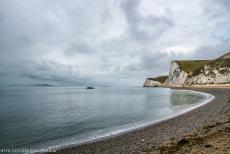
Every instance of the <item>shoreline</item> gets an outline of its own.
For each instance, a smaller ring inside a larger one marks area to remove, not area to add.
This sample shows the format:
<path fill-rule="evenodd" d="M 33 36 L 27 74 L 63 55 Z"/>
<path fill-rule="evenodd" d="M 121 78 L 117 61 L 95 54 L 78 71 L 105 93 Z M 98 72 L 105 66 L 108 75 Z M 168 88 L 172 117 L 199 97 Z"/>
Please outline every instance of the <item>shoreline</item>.
<path fill-rule="evenodd" d="M 182 110 L 177 113 L 164 117 L 159 119 L 143 123 L 141 123 L 137 125 L 131 126 L 128 128 L 121 129 L 116 131 L 114 131 L 106 135 L 103 135 L 99 137 L 92 139 L 81 140 L 83 141 L 76 144 L 72 144 L 64 146 L 56 147 L 57 152 L 58 151 L 62 151 L 61 150 L 75 147 L 93 143 L 98 142 L 112 138 L 114 138 L 121 135 L 146 128 L 150 126 L 156 125 L 162 122 L 167 121 L 171 119 L 175 118 L 193 110 L 202 106 L 208 103 L 214 99 L 216 97 L 207 93 L 190 90 L 183 90 L 175 89 L 173 90 L 183 91 L 191 93 L 196 93 L 204 96 L 206 98 L 195 105 L 186 109 Z M 55 149 L 53 148 L 48 148 L 51 149 Z M 171 88 L 166 88 L 169 89 Z"/>
<path fill-rule="evenodd" d="M 109 136 L 104 137 L 74 146 L 75 145 L 58 149 L 57 153 L 131 153 L 129 152 L 139 153 L 145 151 L 163 143 L 171 138 L 179 139 L 180 138 L 187 133 L 193 132 L 202 126 L 208 124 L 207 120 L 208 116 L 205 118 L 198 120 L 196 124 L 192 124 L 189 126 L 186 122 L 185 118 L 189 116 L 190 122 L 192 118 L 198 118 L 194 112 L 202 113 L 198 111 L 208 107 L 205 106 L 215 106 L 215 102 L 220 101 L 220 95 L 224 95 L 227 97 L 226 100 L 230 99 L 229 96 L 222 92 L 225 88 L 218 89 L 208 88 L 199 88 L 174 88 L 180 90 L 191 90 L 196 92 L 207 93 L 215 96 L 216 98 L 212 100 L 205 103 L 202 103 L 182 113 L 177 114 L 172 117 L 168 117 L 153 123 L 134 129 Z M 230 88 L 226 88 L 227 94 L 230 94 Z M 181 130 L 176 130 L 181 127 Z M 173 129 L 175 131 L 170 133 Z M 175 124 L 178 123 L 179 125 Z"/>

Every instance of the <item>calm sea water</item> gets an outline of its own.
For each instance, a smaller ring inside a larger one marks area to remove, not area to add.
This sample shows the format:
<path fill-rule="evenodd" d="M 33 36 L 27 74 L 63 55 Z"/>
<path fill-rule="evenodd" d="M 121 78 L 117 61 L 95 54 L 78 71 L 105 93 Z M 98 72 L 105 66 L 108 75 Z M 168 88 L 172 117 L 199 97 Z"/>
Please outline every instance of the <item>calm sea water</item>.
<path fill-rule="evenodd" d="M 167 117 L 172 116 L 196 105 L 208 98 L 205 95 L 197 93 L 159 88 L 97 88 L 93 90 L 88 90 L 84 88 L 68 87 L 9 87 L 7 88 L 0 88 L 0 148 L 42 148 L 61 147 L 79 143 L 97 138 L 122 132 L 134 128 L 139 127 L 154 121 Z"/>

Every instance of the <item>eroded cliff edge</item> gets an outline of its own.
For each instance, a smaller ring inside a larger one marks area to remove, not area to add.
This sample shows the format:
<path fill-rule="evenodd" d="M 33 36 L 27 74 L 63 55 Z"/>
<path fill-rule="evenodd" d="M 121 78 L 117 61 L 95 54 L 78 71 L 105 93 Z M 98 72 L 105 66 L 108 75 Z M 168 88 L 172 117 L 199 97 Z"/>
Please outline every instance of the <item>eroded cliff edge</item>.
<path fill-rule="evenodd" d="M 172 61 L 171 64 L 169 74 L 168 76 L 162 76 L 154 78 L 147 78 L 144 84 L 144 87 L 163 87 L 161 86 L 168 87 L 189 87 L 199 85 L 228 84 L 230 83 L 230 52 L 218 58 L 213 60 L 201 60 L 179 61 Z"/>

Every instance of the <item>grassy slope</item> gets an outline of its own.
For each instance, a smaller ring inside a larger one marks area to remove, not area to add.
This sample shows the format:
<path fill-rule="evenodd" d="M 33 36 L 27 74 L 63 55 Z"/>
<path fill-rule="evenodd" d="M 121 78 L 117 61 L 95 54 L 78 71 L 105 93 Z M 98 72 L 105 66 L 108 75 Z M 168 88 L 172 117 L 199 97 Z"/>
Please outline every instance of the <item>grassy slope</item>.
<path fill-rule="evenodd" d="M 194 76 L 195 75 L 196 75 L 200 73 L 204 66 L 205 65 L 207 65 L 211 67 L 212 68 L 221 68 L 226 67 L 230 68 L 230 53 L 228 53 L 219 58 L 214 60 L 198 60 L 182 61 L 174 61 L 178 63 L 181 69 L 188 73 L 192 72 Z"/>
<path fill-rule="evenodd" d="M 230 68 L 230 59 L 218 59 L 214 60 L 206 64 L 209 66 L 213 69 L 216 68 L 216 69 L 221 68 Z M 200 67 L 193 71 L 193 75 L 198 75 L 201 71 L 201 70 L 203 67 L 204 66 Z M 222 74 L 228 73 L 230 72 L 224 72 L 227 70 L 223 70 L 219 72 Z"/>
<path fill-rule="evenodd" d="M 210 66 L 213 67 L 219 68 L 220 67 L 230 67 L 230 59 L 218 59 L 216 60 L 215 60 L 209 63 Z"/>
<path fill-rule="evenodd" d="M 148 79 L 160 82 L 161 83 L 163 83 L 167 80 L 168 76 L 157 76 L 159 77 L 152 78 L 148 78 Z"/>
<path fill-rule="evenodd" d="M 228 53 L 214 60 L 197 60 L 179 61 L 174 61 L 177 62 L 181 69 L 188 73 L 192 72 L 193 75 L 198 75 L 204 67 L 206 65 L 210 66 L 212 68 L 217 68 L 226 67 L 230 68 L 230 53 Z M 160 76 L 158 77 L 152 78 L 148 78 L 148 79 L 160 82 L 160 83 L 164 83 L 167 80 L 168 76 Z M 221 72 L 220 70 L 220 73 L 230 73 L 228 72 Z"/>
<path fill-rule="evenodd" d="M 181 69 L 188 73 L 193 72 L 197 69 L 201 68 L 202 67 L 206 64 L 210 63 L 212 61 L 210 60 L 192 60 L 188 61 L 174 61 L 178 63 Z"/>

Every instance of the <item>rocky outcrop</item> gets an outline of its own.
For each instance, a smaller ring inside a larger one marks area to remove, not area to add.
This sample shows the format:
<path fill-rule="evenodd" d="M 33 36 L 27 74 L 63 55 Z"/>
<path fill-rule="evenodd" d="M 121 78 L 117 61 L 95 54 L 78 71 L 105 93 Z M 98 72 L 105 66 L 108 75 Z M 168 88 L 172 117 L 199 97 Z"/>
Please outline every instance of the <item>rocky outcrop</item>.
<path fill-rule="evenodd" d="M 197 85 L 201 85 L 222 84 L 229 84 L 230 82 L 230 53 L 228 53 L 214 60 L 205 60 L 183 61 L 172 61 L 171 64 L 170 68 L 169 75 L 164 81 L 165 82 L 159 82 L 159 77 L 157 78 L 150 78 L 146 79 L 144 86 L 147 87 L 155 87 L 159 86 L 172 87 L 187 87 Z"/>
<path fill-rule="evenodd" d="M 147 78 L 144 84 L 144 87 L 160 87 L 164 86 L 165 81 L 168 79 L 168 76 L 160 76 L 152 78 Z"/>
<path fill-rule="evenodd" d="M 170 87 L 182 87 L 184 84 L 188 76 L 188 75 L 185 71 L 181 69 L 179 65 L 176 61 L 172 61 L 171 64 L 170 69 L 169 76 L 165 83 L 164 84 L 165 86 Z"/>
<path fill-rule="evenodd" d="M 190 85 L 199 85 L 216 84 L 226 84 L 230 83 L 230 68 L 225 67 L 219 68 L 213 68 L 207 65 L 206 67 L 205 65 L 203 69 L 201 69 L 201 73 L 197 75 L 191 77 L 186 80 L 185 84 Z"/>
<path fill-rule="evenodd" d="M 160 82 L 152 80 L 153 79 L 148 78 L 145 80 L 144 87 L 159 87 L 163 86 Z"/>

